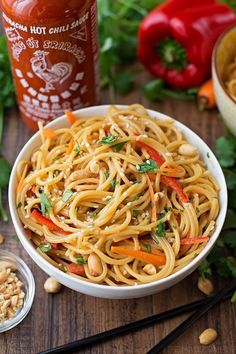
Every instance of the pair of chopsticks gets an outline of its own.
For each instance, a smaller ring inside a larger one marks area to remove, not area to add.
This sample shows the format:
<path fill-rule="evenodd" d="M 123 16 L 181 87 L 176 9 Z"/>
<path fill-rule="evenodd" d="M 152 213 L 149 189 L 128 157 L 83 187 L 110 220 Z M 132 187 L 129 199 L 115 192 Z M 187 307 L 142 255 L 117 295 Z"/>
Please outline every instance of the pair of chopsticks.
<path fill-rule="evenodd" d="M 106 340 L 129 333 L 160 322 L 164 320 L 173 318 L 181 314 L 187 313 L 195 310 L 195 312 L 191 315 L 155 346 L 150 350 L 149 350 L 147 354 L 155 354 L 159 353 L 172 342 L 185 332 L 191 325 L 206 313 L 209 309 L 215 305 L 221 300 L 226 300 L 232 296 L 232 292 L 236 287 L 236 278 L 215 294 L 214 296 L 181 306 L 177 308 L 136 321 L 101 333 L 68 343 L 67 344 L 38 353 L 39 354 L 43 354 L 68 353 L 72 351 L 84 349 L 91 345 L 98 344 Z"/>

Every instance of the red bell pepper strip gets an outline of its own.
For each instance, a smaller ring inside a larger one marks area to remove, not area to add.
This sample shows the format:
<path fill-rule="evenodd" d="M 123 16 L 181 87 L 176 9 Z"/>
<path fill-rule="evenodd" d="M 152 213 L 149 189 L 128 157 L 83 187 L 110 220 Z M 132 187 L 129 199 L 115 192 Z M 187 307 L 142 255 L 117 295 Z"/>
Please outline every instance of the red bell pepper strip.
<path fill-rule="evenodd" d="M 34 209 L 31 214 L 33 217 L 39 224 L 47 226 L 48 228 L 59 232 L 66 235 L 70 234 L 70 232 L 65 231 L 61 228 L 55 224 L 49 219 L 43 216 L 38 210 Z"/>
<path fill-rule="evenodd" d="M 170 0 L 152 10 L 140 24 L 138 35 L 138 55 L 139 59 L 153 75 L 161 78 L 170 84 L 171 86 L 184 89 L 197 86 L 206 80 L 210 76 L 211 70 L 211 58 L 214 45 L 220 34 L 229 26 L 236 23 L 236 16 L 228 6 L 223 4 L 219 4 L 216 0 Z"/>
<path fill-rule="evenodd" d="M 68 271 L 77 275 L 84 275 L 85 273 L 84 267 L 83 265 L 79 265 L 74 263 L 71 263 L 67 265 L 67 269 Z"/>
<path fill-rule="evenodd" d="M 173 177 L 165 176 L 161 176 L 161 182 L 171 187 L 176 192 L 180 199 L 183 203 L 187 203 L 189 202 L 189 198 L 188 197 L 184 192 L 182 187 L 178 181 Z M 159 166 L 161 166 L 165 161 L 159 153 L 154 149 L 147 144 L 142 142 L 143 141 L 136 141 L 136 144 L 141 147 L 145 149 L 149 154 L 152 159 L 156 161 Z"/>

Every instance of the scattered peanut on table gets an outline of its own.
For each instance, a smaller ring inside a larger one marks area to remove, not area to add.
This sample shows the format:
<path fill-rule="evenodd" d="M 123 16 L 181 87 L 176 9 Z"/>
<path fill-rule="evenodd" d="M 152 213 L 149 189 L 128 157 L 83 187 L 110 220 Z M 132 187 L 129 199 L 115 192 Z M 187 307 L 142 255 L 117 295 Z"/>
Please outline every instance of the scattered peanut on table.
<path fill-rule="evenodd" d="M 61 289 L 62 285 L 53 278 L 51 277 L 50 277 L 45 281 L 44 286 L 44 288 L 46 292 L 51 293 L 58 293 Z"/>
<path fill-rule="evenodd" d="M 0 264 L 0 324 L 11 318 L 15 317 L 18 311 L 23 305 L 25 294 L 22 288 L 23 284 L 17 277 L 15 272 L 16 268 L 10 263 L 5 261 L 1 261 Z"/>
<path fill-rule="evenodd" d="M 214 289 L 214 288 L 213 284 L 211 280 L 207 278 L 199 277 L 198 280 L 198 284 L 197 282 L 198 289 L 206 295 L 209 295 L 213 293 Z"/>
<path fill-rule="evenodd" d="M 214 342 L 217 337 L 217 333 L 215 329 L 211 328 L 207 328 L 209 329 L 205 329 L 200 335 L 199 338 L 200 344 L 207 345 L 212 344 L 210 343 Z"/>

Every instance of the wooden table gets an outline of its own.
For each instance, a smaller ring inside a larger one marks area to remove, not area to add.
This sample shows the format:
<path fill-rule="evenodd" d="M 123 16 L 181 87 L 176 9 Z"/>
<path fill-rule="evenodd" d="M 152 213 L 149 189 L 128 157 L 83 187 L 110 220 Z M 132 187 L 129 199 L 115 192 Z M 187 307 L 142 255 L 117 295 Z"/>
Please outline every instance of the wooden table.
<path fill-rule="evenodd" d="M 23 249 L 20 243 L 14 239 L 15 231 L 11 222 L 6 225 L 0 223 L 0 231 L 5 237 L 5 242 L 1 247 L 12 251 L 24 259 L 33 271 L 36 283 L 36 294 L 32 309 L 25 320 L 18 326 L 10 331 L 0 335 L 0 354 L 30 354 L 93 334 L 149 316 L 203 297 L 196 287 L 197 273 L 195 273 L 174 287 L 154 296 L 131 300 L 107 300 L 86 296 L 66 288 L 56 295 L 51 295 L 44 292 L 43 285 L 47 276 L 31 259 Z M 235 306 L 228 301 L 217 306 L 200 320 L 180 338 L 167 348 L 163 353 L 180 354 L 207 354 L 211 353 L 224 354 L 233 354 L 235 350 L 235 325 L 236 321 Z M 131 103 L 138 102 L 171 116 L 186 124 L 198 134 L 212 147 L 217 136 L 223 134 L 223 126 L 216 111 L 209 113 L 198 113 L 195 103 L 172 100 L 150 105 L 145 101 L 138 88 L 126 97 L 117 97 L 116 102 L 121 103 Z M 132 334 L 130 334 L 84 351 L 82 353 L 105 354 L 143 354 L 185 318 L 184 315 L 177 318 L 157 325 Z M 32 134 L 22 123 L 17 110 L 14 109 L 6 113 L 4 131 L 4 154 L 12 164 L 18 153 Z M 199 334 L 207 327 L 216 328 L 219 334 L 218 339 L 210 346 L 200 346 L 198 338 Z M 140 74 L 137 78 L 138 86 L 149 79 L 148 74 Z M 102 99 L 102 103 L 108 103 L 106 92 Z M 7 202 L 7 196 L 5 192 L 5 205 Z M 216 278 L 216 289 L 219 282 Z"/>

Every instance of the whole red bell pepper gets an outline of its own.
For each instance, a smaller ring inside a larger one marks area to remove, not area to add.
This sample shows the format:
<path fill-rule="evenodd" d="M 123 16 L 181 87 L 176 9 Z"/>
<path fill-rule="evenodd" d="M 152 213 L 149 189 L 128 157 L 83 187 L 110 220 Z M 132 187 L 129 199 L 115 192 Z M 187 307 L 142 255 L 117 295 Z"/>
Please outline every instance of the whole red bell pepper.
<path fill-rule="evenodd" d="M 152 10 L 140 24 L 138 35 L 138 55 L 139 59 L 153 75 L 162 78 L 172 86 L 185 89 L 199 85 L 210 76 L 211 68 L 211 57 L 214 45 L 220 34 L 229 26 L 236 23 L 236 16 L 228 6 L 218 3 L 214 0 L 170 0 Z"/>

